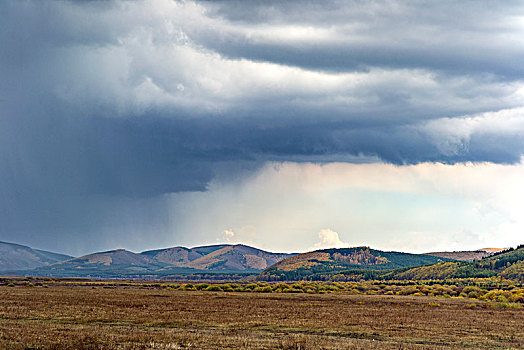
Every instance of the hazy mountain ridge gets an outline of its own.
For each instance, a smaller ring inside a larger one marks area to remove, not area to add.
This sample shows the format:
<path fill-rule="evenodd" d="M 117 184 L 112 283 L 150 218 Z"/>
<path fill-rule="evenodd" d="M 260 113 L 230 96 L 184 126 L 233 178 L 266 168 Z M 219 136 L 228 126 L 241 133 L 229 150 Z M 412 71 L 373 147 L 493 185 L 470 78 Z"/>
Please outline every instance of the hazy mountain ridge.
<path fill-rule="evenodd" d="M 147 256 L 155 261 L 164 263 L 179 267 L 191 268 L 202 270 L 210 270 L 214 269 L 223 270 L 262 270 L 285 258 L 294 254 L 268 252 L 241 244 L 236 245 L 218 245 L 190 248 L 178 247 L 144 252 L 140 254 Z"/>
<path fill-rule="evenodd" d="M 25 274 L 30 274 L 48 276 L 79 277 L 85 277 L 116 278 L 132 276 L 138 276 L 144 274 L 151 274 L 155 271 L 164 267 L 164 265 L 156 262 L 146 256 L 128 251 L 123 249 L 114 250 L 90 254 L 51 265 L 38 268 L 32 271 L 26 271 Z"/>
<path fill-rule="evenodd" d="M 45 266 L 73 258 L 73 257 L 67 255 L 31 248 L 27 246 L 12 243 L 2 242 L 0 240 L 0 271 L 8 271 L 30 269 Z"/>
<path fill-rule="evenodd" d="M 146 251 L 140 254 L 156 260 L 163 263 L 176 265 L 179 264 L 186 264 L 204 255 L 189 248 L 181 247 L 172 247 L 174 248 L 161 249 Z"/>
<path fill-rule="evenodd" d="M 144 266 L 148 266 L 152 264 L 152 260 L 139 254 L 134 253 L 123 249 L 118 249 L 110 251 L 95 253 L 55 264 L 58 266 L 75 265 L 79 267 L 82 265 L 99 265 L 108 266 L 121 265 Z"/>
<path fill-rule="evenodd" d="M 505 250 L 505 248 L 485 248 L 472 251 L 460 251 L 446 252 L 448 251 L 440 252 L 435 252 L 425 253 L 426 255 L 430 255 L 444 258 L 462 261 L 467 261 L 469 262 L 483 259 L 490 256 L 494 254 Z"/>
<path fill-rule="evenodd" d="M 214 245 L 191 248 L 177 247 L 153 250 L 137 253 L 121 249 L 95 253 L 76 258 L 72 258 L 47 266 L 38 266 L 32 270 L 22 268 L 24 274 L 51 276 L 78 277 L 120 278 L 131 277 L 160 277 L 172 274 L 202 273 L 209 272 L 225 272 L 229 273 L 246 272 L 259 272 L 279 261 L 294 254 L 274 253 L 239 244 L 237 245 Z"/>

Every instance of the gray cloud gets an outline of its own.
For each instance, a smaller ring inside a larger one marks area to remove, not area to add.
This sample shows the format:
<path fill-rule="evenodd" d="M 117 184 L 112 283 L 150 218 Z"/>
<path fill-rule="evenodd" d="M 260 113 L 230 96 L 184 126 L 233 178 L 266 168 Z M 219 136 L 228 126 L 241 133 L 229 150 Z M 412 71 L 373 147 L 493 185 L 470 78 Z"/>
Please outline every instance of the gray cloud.
<path fill-rule="evenodd" d="M 328 5 L 311 2 L 287 2 L 281 5 L 275 2 L 245 3 L 240 2 L 216 3 L 213 7 L 217 15 L 227 17 L 232 23 L 228 34 L 207 32 L 201 40 L 212 37 L 207 43 L 227 55 L 272 61 L 315 69 L 322 69 L 338 71 L 364 69 L 374 66 L 396 68 L 414 67 L 434 69 L 457 74 L 493 73 L 510 80 L 522 77 L 523 67 L 522 60 L 523 46 L 519 39 L 522 28 L 520 20 L 524 14 L 522 6 L 517 2 L 507 2 L 503 4 L 488 1 L 478 2 L 467 1 L 459 3 L 451 1 L 423 3 L 409 3 L 381 1 L 368 2 L 365 6 L 356 1 L 335 1 Z M 277 37 L 271 30 L 273 26 L 284 30 L 303 29 L 303 37 L 293 39 L 292 35 Z M 314 36 L 319 31 L 327 31 L 329 35 Z"/>
<path fill-rule="evenodd" d="M 521 108 L 524 95 L 522 25 L 523 8 L 519 3 L 469 2 L 434 2 L 430 4 L 334 2 L 324 6 L 314 2 L 176 2 L 166 1 L 141 2 L 3 2 L 1 6 L 0 57 L 0 238 L 54 248 L 46 237 L 63 238 L 57 247 L 73 253 L 87 250 L 65 242 L 70 235 L 87 245 L 86 235 L 116 239 L 131 231 L 137 247 L 150 232 L 156 232 L 152 245 L 170 241 L 169 213 L 162 195 L 184 191 L 204 191 L 216 174 L 233 179 L 239 172 L 257 169 L 268 161 L 356 162 L 379 161 L 394 163 L 485 161 L 497 163 L 518 163 L 524 150 Z M 487 117 L 482 113 L 507 110 L 511 117 L 503 113 Z M 493 121 L 508 128 L 492 128 Z"/>

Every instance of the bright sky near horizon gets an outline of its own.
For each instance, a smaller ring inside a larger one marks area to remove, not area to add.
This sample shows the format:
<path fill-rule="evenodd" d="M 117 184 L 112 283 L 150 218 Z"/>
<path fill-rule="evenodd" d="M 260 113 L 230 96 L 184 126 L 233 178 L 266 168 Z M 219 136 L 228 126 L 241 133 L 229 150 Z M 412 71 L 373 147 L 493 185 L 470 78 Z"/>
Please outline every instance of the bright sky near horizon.
<path fill-rule="evenodd" d="M 7 1 L 0 4 L 0 240 L 76 255 L 115 248 L 139 251 L 163 247 L 242 242 L 270 251 L 298 252 L 317 248 L 367 245 L 378 249 L 417 252 L 515 246 L 524 242 L 524 5 L 518 1 L 366 1 L 170 1 Z"/>

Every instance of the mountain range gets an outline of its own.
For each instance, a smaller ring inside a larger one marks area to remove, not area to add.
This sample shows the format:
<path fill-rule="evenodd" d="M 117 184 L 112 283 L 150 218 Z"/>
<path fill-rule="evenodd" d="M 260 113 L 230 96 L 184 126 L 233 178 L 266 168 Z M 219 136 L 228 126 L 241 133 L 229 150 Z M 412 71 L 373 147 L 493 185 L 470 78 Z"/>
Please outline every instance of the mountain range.
<path fill-rule="evenodd" d="M 437 252 L 425 253 L 425 254 L 444 258 L 462 261 L 468 261 L 470 262 L 483 259 L 488 257 L 495 253 L 501 252 L 506 248 L 484 248 L 473 251 L 464 251 L 442 252 Z"/>
<path fill-rule="evenodd" d="M 294 255 L 285 253 L 272 253 L 241 244 L 231 245 L 226 244 L 205 246 L 192 248 L 180 247 L 153 250 L 137 253 L 121 249 L 95 253 L 75 258 L 65 255 L 31 249 L 31 248 L 8 243 L 3 243 L 3 248 L 0 262 L 5 261 L 0 270 L 5 272 L 9 271 L 14 274 L 49 276 L 79 277 L 119 278 L 130 277 L 163 277 L 175 274 L 203 273 L 210 272 L 233 273 L 257 273 L 281 260 Z M 20 259 L 20 250 L 24 252 L 25 260 Z M 48 256 L 48 260 L 43 260 L 43 256 Z"/>
<path fill-rule="evenodd" d="M 122 249 L 99 252 L 75 258 L 67 255 L 40 250 L 17 244 L 0 242 L 0 273 L 7 275 L 104 278 L 167 278 L 185 276 L 208 276 L 212 273 L 216 276 L 251 274 L 261 280 L 277 281 L 282 280 L 334 280 L 385 279 L 436 279 L 497 276 L 514 279 L 524 279 L 524 247 L 520 246 L 516 249 L 489 248 L 473 251 L 440 252 L 421 254 L 382 251 L 364 247 L 320 250 L 298 254 L 274 253 L 241 244 L 227 244 L 203 246 L 191 248 L 179 247 L 152 250 L 136 253 Z"/>
<path fill-rule="evenodd" d="M 55 263 L 74 258 L 71 256 L 35 249 L 22 245 L 4 242 L 0 242 L 0 271 L 27 270 L 50 265 Z"/>

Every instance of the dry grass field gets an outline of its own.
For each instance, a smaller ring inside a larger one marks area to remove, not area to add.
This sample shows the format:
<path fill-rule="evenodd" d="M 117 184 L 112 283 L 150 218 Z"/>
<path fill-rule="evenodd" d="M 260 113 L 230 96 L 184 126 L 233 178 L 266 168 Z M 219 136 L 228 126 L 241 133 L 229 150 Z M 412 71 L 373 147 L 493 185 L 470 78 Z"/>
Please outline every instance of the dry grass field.
<path fill-rule="evenodd" d="M 496 308 L 488 302 L 445 298 L 378 295 L 323 294 L 241 293 L 186 291 L 149 288 L 56 286 L 51 288 L 0 286 L 0 348 L 17 349 L 232 349 L 401 349 L 524 349 L 524 309 Z"/>

